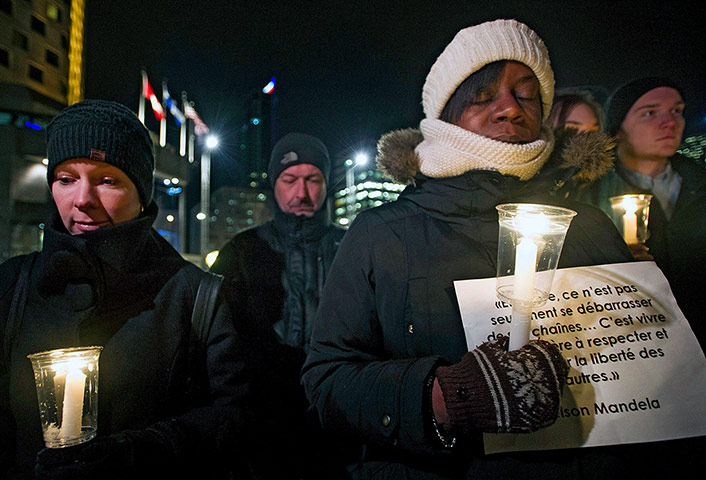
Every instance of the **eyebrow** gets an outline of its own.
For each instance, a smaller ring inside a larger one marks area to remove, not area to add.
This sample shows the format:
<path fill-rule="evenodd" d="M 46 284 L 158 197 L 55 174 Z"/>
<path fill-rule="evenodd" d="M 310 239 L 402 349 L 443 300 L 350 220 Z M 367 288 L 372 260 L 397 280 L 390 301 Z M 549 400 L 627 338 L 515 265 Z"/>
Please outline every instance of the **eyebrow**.
<path fill-rule="evenodd" d="M 657 108 L 663 105 L 664 104 L 657 103 L 655 104 L 651 104 L 640 106 L 635 109 L 636 111 L 639 110 L 647 108 Z M 676 102 L 670 106 L 684 106 L 686 102 L 682 101 L 678 101 L 680 102 Z"/>
<path fill-rule="evenodd" d="M 565 124 L 578 124 L 582 123 L 582 122 L 571 120 L 567 120 L 566 119 Z M 599 125 L 599 123 L 597 122 L 592 122 L 591 125 Z"/>
<path fill-rule="evenodd" d="M 540 83 L 534 74 L 529 74 L 525 76 L 518 79 L 517 83 L 525 83 L 529 81 L 536 80 L 538 85 Z"/>

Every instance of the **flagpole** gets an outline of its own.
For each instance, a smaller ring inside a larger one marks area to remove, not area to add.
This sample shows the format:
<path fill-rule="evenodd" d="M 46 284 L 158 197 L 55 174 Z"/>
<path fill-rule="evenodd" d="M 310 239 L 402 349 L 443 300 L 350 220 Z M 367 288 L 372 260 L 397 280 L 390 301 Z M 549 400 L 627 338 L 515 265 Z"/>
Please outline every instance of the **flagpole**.
<path fill-rule="evenodd" d="M 181 125 L 180 130 L 180 156 L 184 157 L 186 155 L 187 137 L 187 131 L 188 119 L 185 117 Z M 182 93 L 182 102 L 184 103 L 185 99 L 185 95 L 186 94 Z M 183 112 L 183 106 L 182 109 Z"/>
<path fill-rule="evenodd" d="M 169 108 L 164 104 L 165 92 L 166 88 L 167 90 L 166 83 L 166 79 L 162 79 L 162 105 L 165 111 L 165 115 L 160 121 L 160 146 L 164 147 L 166 144 L 166 112 Z"/>
<path fill-rule="evenodd" d="M 188 137 L 188 163 L 194 163 L 194 136 L 193 129 L 188 126 L 188 118 L 187 116 L 185 123 L 187 127 Z M 186 92 L 182 91 L 182 108 L 185 113 L 188 105 L 189 105 Z"/>
<path fill-rule="evenodd" d="M 139 101 L 138 114 L 138 118 L 144 125 L 145 121 L 145 86 L 147 79 L 146 73 L 144 69 L 140 71 L 142 80 L 141 85 L 141 89 Z"/>

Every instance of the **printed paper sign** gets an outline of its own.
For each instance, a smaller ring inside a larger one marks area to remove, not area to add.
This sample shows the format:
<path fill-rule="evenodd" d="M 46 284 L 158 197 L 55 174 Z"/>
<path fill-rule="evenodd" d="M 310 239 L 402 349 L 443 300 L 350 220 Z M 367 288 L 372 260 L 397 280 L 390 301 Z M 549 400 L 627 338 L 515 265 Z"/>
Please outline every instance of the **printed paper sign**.
<path fill-rule="evenodd" d="M 532 337 L 545 339 L 557 344 L 571 367 L 557 422 L 553 425 L 533 434 L 485 434 L 485 453 L 522 450 L 541 450 L 645 442 L 706 435 L 706 359 L 690 327 L 676 303 L 666 279 L 654 262 L 628 263 L 557 270 L 550 298 L 544 306 L 535 308 L 532 315 Z M 454 282 L 469 349 L 497 336 L 508 335 L 512 312 L 511 306 L 497 299 L 495 278 Z"/>

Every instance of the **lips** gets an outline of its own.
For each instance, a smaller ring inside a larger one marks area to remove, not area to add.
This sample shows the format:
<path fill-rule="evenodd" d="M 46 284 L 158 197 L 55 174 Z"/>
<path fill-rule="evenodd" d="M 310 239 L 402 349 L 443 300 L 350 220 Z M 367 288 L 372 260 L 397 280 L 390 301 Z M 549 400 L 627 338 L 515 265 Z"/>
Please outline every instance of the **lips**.
<path fill-rule="evenodd" d="M 72 224 L 75 231 L 80 232 L 89 232 L 97 230 L 106 227 L 110 225 L 110 221 L 95 222 L 97 221 L 81 221 L 73 220 Z"/>

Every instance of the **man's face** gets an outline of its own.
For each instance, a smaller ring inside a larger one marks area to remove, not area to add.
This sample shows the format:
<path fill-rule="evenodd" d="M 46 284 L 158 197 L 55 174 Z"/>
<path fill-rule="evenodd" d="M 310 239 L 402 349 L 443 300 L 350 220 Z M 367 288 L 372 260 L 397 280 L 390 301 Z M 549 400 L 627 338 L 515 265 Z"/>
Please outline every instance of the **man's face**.
<path fill-rule="evenodd" d="M 303 163 L 286 168 L 275 181 L 274 191 L 276 200 L 279 207 L 283 212 L 312 217 L 322 206 L 326 197 L 326 184 L 323 174 L 319 168 L 311 164 Z"/>
<path fill-rule="evenodd" d="M 684 103 L 678 91 L 669 87 L 658 87 L 647 92 L 634 103 L 628 112 L 617 135 L 620 151 L 635 158 L 667 158 L 673 155 L 680 144 L 685 124 L 683 115 Z"/>
<path fill-rule="evenodd" d="M 508 61 L 501 72 L 497 80 L 491 84 L 468 105 L 457 123 L 459 127 L 485 137 L 509 143 L 526 143 L 535 141 L 539 138 L 542 112 L 538 81 L 531 69 L 521 63 L 513 61 Z"/>

